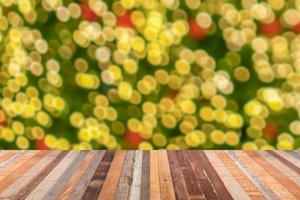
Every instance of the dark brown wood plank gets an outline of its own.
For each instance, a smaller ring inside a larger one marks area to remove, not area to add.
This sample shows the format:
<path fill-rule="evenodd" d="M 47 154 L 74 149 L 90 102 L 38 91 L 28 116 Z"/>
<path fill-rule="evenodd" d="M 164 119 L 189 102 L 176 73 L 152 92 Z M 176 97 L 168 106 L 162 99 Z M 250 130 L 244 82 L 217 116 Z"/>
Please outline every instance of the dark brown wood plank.
<path fill-rule="evenodd" d="M 101 190 L 106 177 L 109 170 L 110 166 L 115 154 L 115 152 L 111 151 L 106 151 L 103 158 L 100 163 L 100 164 L 94 174 L 91 181 L 88 186 L 82 198 L 83 199 L 92 200 L 96 200 Z"/>
<path fill-rule="evenodd" d="M 189 151 L 189 155 L 192 168 L 196 175 L 197 179 L 199 182 L 201 186 L 203 192 L 206 199 L 212 200 L 217 199 L 219 198 L 212 184 L 206 174 L 204 173 L 203 164 L 199 162 L 199 159 L 191 155 Z"/>
<path fill-rule="evenodd" d="M 190 199 L 204 199 L 204 194 L 193 170 L 189 156 L 188 152 L 183 150 L 181 151 L 176 151 L 175 153 L 177 157 L 178 161 L 181 171 L 182 175 L 184 179 L 185 183 L 189 196 Z"/>
<path fill-rule="evenodd" d="M 140 199 L 145 200 L 150 200 L 150 152 L 148 151 L 144 151 L 143 153 L 142 170 L 141 190 Z"/>
<path fill-rule="evenodd" d="M 196 151 L 190 151 L 190 156 L 194 157 L 194 158 L 199 160 L 197 161 L 203 165 L 198 165 L 200 166 L 202 171 L 205 171 L 215 190 L 217 194 L 219 199 L 226 200 L 232 200 L 233 198 L 225 186 L 221 179 L 218 175 L 212 164 L 210 163 L 207 157 L 203 151 L 199 150 L 194 150 Z"/>
<path fill-rule="evenodd" d="M 172 179 L 176 199 L 181 200 L 189 199 L 188 191 L 187 190 L 180 167 L 179 162 L 176 155 L 176 151 L 167 151 L 169 162 Z"/>

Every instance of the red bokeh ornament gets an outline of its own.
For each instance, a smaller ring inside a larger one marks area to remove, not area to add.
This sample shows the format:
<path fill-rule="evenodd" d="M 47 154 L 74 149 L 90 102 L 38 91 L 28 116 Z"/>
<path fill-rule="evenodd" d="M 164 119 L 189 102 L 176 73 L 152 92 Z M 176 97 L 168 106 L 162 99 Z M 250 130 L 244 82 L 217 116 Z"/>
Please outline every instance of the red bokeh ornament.
<path fill-rule="evenodd" d="M 300 23 L 296 24 L 296 25 L 292 27 L 292 30 L 296 33 L 300 33 Z"/>
<path fill-rule="evenodd" d="M 266 124 L 265 128 L 263 129 L 264 135 L 264 137 L 268 140 L 275 140 L 277 138 L 278 132 L 278 128 L 276 124 L 277 123 L 271 122 L 273 121 L 268 121 Z"/>
<path fill-rule="evenodd" d="M 123 14 L 124 15 L 117 16 L 117 25 L 122 27 L 131 28 L 133 27 L 133 24 L 131 18 L 131 13 L 132 12 L 128 11 Z"/>
<path fill-rule="evenodd" d="M 282 30 L 283 30 L 283 28 L 279 20 L 277 19 L 276 19 L 270 23 L 261 23 L 260 26 L 260 32 L 265 35 L 269 37 L 273 37 L 273 36 L 281 34 Z"/>
<path fill-rule="evenodd" d="M 207 35 L 207 34 L 206 30 L 201 27 L 197 24 L 195 20 L 190 20 L 188 21 L 189 27 L 189 33 L 188 33 L 190 37 L 192 37 L 194 39 L 200 40 L 205 38 Z"/>
<path fill-rule="evenodd" d="M 99 18 L 98 17 L 95 12 L 91 9 L 87 3 L 82 3 L 81 5 L 82 15 L 83 19 L 90 21 L 95 21 Z"/>
<path fill-rule="evenodd" d="M 135 133 L 130 131 L 127 131 L 124 136 L 124 140 L 127 146 L 131 149 L 137 149 L 139 145 L 143 140 L 144 142 L 144 140 L 140 135 L 139 133 Z"/>
<path fill-rule="evenodd" d="M 41 150 L 49 150 L 49 149 L 45 143 L 44 139 L 39 139 L 41 140 L 36 140 L 35 145 L 36 145 L 36 149 Z"/>

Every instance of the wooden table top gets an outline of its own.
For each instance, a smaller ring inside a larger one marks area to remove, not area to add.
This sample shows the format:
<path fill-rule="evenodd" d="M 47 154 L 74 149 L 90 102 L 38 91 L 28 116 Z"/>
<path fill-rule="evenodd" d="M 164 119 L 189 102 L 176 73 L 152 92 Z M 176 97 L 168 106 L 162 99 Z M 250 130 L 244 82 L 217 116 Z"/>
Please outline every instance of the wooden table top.
<path fill-rule="evenodd" d="M 106 200 L 115 199 L 123 200 L 128 199 L 151 199 L 155 200 L 164 199 L 168 200 L 177 199 L 268 199 L 272 200 L 281 199 L 300 199 L 300 152 L 293 151 L 167 151 L 160 151 L 38 151 L 0 151 L 0 199 L 32 199 L 36 200 L 61 199 L 75 200 L 80 199 L 102 199 Z"/>

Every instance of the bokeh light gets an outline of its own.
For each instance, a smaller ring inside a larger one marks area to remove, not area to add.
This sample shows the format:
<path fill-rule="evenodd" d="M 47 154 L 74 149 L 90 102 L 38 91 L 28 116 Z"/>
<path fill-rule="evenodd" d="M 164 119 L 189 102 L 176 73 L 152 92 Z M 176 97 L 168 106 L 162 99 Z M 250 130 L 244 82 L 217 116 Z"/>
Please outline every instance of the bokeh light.
<path fill-rule="evenodd" d="M 0 0 L 0 149 L 73 149 L 77 150 L 94 149 L 220 149 L 269 150 L 274 149 L 287 150 L 300 149 L 300 1 L 296 0 L 123 0 L 116 1 L 98 0 Z"/>

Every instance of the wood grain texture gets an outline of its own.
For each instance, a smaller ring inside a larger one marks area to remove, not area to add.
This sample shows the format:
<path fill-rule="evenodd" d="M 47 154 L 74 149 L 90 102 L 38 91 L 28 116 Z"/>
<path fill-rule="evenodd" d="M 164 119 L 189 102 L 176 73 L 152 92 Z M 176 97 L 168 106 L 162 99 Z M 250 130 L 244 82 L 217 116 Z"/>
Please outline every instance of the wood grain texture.
<path fill-rule="evenodd" d="M 167 200 L 204 199 L 213 200 L 248 199 L 259 200 L 263 199 L 272 200 L 278 200 L 282 199 L 293 200 L 300 199 L 300 153 L 296 151 L 190 151 L 167 151 L 161 150 L 159 151 L 0 151 L 0 199 L 9 199 L 18 200 L 22 199 L 65 200 L 92 200 L 96 199 L 115 200 Z"/>
<path fill-rule="evenodd" d="M 128 151 L 126 154 L 124 162 L 122 166 L 121 174 L 120 175 L 119 186 L 116 190 L 115 199 L 118 200 L 128 199 L 129 197 L 130 187 L 132 183 L 133 177 L 132 179 L 133 174 L 135 157 L 135 151 Z"/>
<path fill-rule="evenodd" d="M 260 165 L 256 162 L 249 156 L 248 156 L 246 152 L 239 151 L 235 153 L 238 155 L 239 159 L 241 159 L 253 172 L 255 176 L 259 176 L 260 181 L 263 182 L 264 185 L 272 185 L 272 188 L 274 192 L 279 199 L 295 199 L 293 195 L 287 191 L 287 189 L 279 182 L 272 176 L 270 176 L 268 172 Z M 271 189 L 270 186 L 269 189 Z"/>
<path fill-rule="evenodd" d="M 158 157 L 158 169 L 159 175 L 160 191 L 160 195 L 162 200 L 171 200 L 175 199 L 175 195 L 173 186 L 172 181 L 168 159 L 166 151 L 158 151 L 157 155 Z"/>
<path fill-rule="evenodd" d="M 68 199 L 72 200 L 76 200 L 83 199 L 83 195 L 84 195 L 93 177 L 96 171 L 100 166 L 102 160 L 105 154 L 103 151 L 98 153 L 97 154 L 87 169 L 84 174 L 81 178 L 79 184 L 78 182 L 77 186 L 71 194 Z M 103 165 L 103 162 L 102 163 Z"/>
<path fill-rule="evenodd" d="M 68 151 L 64 151 L 57 155 L 57 156 L 52 162 L 43 169 L 40 173 L 35 176 L 33 180 L 32 180 L 26 185 L 17 193 L 11 198 L 14 199 L 24 199 L 34 190 L 36 186 L 40 184 L 40 183 L 51 171 L 69 152 Z"/>
<path fill-rule="evenodd" d="M 236 165 L 235 164 L 233 160 L 231 160 L 229 156 L 223 151 L 215 151 L 216 154 L 224 164 L 228 170 L 229 170 L 232 175 L 246 191 L 250 198 L 256 200 L 265 199 L 259 190 L 247 177 L 243 171 L 239 170 L 238 166 Z"/>
<path fill-rule="evenodd" d="M 74 174 L 68 181 L 61 189 L 58 195 L 57 194 L 57 199 L 63 200 L 67 200 L 76 187 L 80 181 L 85 172 L 86 171 L 87 171 L 92 161 L 94 161 L 96 154 L 95 152 L 90 152 L 85 158 L 81 164 L 76 170 L 74 173 Z"/>
<path fill-rule="evenodd" d="M 133 179 L 132 184 L 130 188 L 130 190 L 129 199 L 132 200 L 139 199 L 140 197 L 141 182 L 142 170 L 142 152 L 140 151 L 136 151 L 135 154 L 135 159 L 133 175 Z"/>
<path fill-rule="evenodd" d="M 177 157 L 180 162 L 179 163 L 182 175 L 186 185 L 188 185 L 187 189 L 190 199 L 205 199 L 204 194 L 201 187 L 199 181 L 198 183 L 196 175 L 192 167 L 191 161 L 189 157 L 189 155 L 187 151 L 183 151 L 181 152 L 177 151 L 176 154 Z"/>
<path fill-rule="evenodd" d="M 210 151 L 211 152 L 207 152 L 208 158 L 211 161 L 209 162 L 215 163 L 215 167 L 214 167 L 218 176 L 219 177 L 226 188 L 226 189 L 230 194 L 235 199 L 239 198 L 245 200 L 250 200 L 250 198 L 243 187 L 239 184 L 235 178 L 231 176 L 230 172 L 226 167 L 224 164 L 218 157 L 215 153 Z M 222 198 L 222 193 L 219 193 L 219 197 Z"/>
<path fill-rule="evenodd" d="M 104 155 L 104 156 L 94 174 L 84 194 L 82 198 L 85 199 L 97 199 L 98 196 L 101 190 L 108 172 L 112 161 L 114 157 L 115 153 L 111 151 L 107 151 Z"/>
<path fill-rule="evenodd" d="M 141 184 L 141 188 L 140 199 L 147 200 L 151 199 L 150 198 L 150 189 L 149 191 L 150 185 L 150 152 L 148 151 L 144 151 L 143 153 L 142 170 Z"/>
<path fill-rule="evenodd" d="M 150 154 L 150 190 L 150 199 L 152 200 L 161 199 L 160 190 L 159 172 L 158 161 L 157 151 L 151 151 Z"/>
<path fill-rule="evenodd" d="M 118 184 L 121 172 L 121 167 L 123 163 L 123 161 L 125 157 L 125 151 L 117 151 L 112 162 L 109 170 L 102 188 L 102 192 L 100 194 L 98 198 L 98 200 L 110 200 L 114 199 L 115 192 Z"/>
<path fill-rule="evenodd" d="M 169 163 L 171 172 L 173 185 L 175 193 L 176 199 L 182 200 L 190 198 L 187 190 L 186 184 L 183 177 L 180 166 L 180 161 L 179 161 L 175 151 L 169 151 L 168 154 Z"/>

